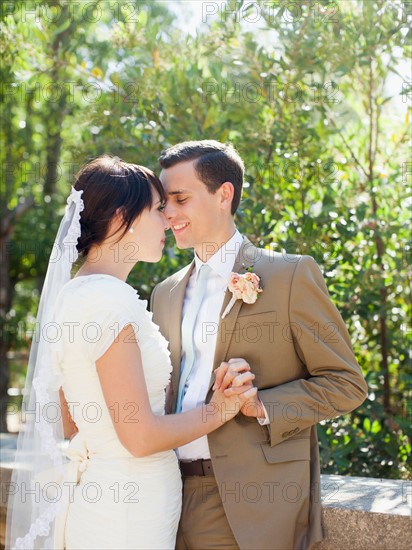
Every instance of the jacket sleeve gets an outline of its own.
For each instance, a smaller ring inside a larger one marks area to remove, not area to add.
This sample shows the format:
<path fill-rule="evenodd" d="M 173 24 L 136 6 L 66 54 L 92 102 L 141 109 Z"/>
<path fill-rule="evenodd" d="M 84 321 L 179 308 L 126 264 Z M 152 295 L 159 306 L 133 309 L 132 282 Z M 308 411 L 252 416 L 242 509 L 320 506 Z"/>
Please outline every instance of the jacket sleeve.
<path fill-rule="evenodd" d="M 266 409 L 271 423 L 268 425 L 271 447 L 324 419 L 328 419 L 348 413 L 360 405 L 367 397 L 367 385 L 354 355 L 347 329 L 339 312 L 331 301 L 321 272 L 315 261 L 310 256 L 302 256 L 297 264 L 293 274 L 290 290 L 289 309 L 289 318 L 296 352 L 308 370 L 308 377 L 257 392 Z"/>

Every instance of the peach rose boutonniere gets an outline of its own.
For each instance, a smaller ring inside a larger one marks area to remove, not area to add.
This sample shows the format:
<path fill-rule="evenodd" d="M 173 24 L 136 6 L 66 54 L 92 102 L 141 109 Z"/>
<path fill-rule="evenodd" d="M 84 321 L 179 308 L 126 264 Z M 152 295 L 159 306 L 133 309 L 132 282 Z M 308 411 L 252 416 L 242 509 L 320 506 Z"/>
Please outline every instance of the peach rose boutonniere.
<path fill-rule="evenodd" d="M 245 274 L 241 274 L 232 272 L 229 281 L 228 288 L 232 293 L 233 295 L 222 315 L 223 320 L 228 314 L 237 300 L 241 299 L 244 303 L 251 304 L 255 303 L 258 298 L 258 295 L 263 291 L 260 285 L 260 279 L 258 275 L 248 270 Z"/>

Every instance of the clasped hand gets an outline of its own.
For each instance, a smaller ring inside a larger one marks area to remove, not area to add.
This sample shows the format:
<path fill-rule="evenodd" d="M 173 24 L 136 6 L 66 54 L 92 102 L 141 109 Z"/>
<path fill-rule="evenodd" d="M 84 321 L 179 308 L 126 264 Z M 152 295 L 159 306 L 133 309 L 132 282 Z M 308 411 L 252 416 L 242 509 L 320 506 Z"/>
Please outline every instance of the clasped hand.
<path fill-rule="evenodd" d="M 265 412 L 257 393 L 257 388 L 253 386 L 253 381 L 256 377 L 251 371 L 250 365 L 243 358 L 233 358 L 226 362 L 222 362 L 220 366 L 214 371 L 216 377 L 213 389 L 215 391 L 221 391 L 226 398 L 237 398 L 240 402 L 240 410 L 246 416 L 251 416 L 259 418 L 265 418 Z"/>

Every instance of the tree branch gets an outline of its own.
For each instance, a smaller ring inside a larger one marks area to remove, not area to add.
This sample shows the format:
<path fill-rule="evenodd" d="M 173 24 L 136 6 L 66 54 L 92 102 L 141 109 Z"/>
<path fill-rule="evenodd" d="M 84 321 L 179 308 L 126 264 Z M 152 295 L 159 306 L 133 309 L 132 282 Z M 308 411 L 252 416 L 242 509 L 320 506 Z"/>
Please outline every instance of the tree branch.
<path fill-rule="evenodd" d="M 369 57 L 369 84 L 368 95 L 369 117 L 369 142 L 368 153 L 369 169 L 368 180 L 372 185 L 373 179 L 373 134 L 374 136 L 373 128 L 374 130 L 373 121 L 373 77 L 372 64 L 373 60 L 372 57 Z"/>
<path fill-rule="evenodd" d="M 4 238 L 9 235 L 17 222 L 27 211 L 33 207 L 35 203 L 33 195 L 30 195 L 17 205 L 13 210 L 9 210 L 2 220 L 1 225 L 0 234 L 0 238 Z"/>
<path fill-rule="evenodd" d="M 356 156 L 353 150 L 350 145 L 346 140 L 341 131 L 331 117 L 329 117 L 329 119 L 333 126 L 338 130 L 339 134 L 341 137 L 343 142 L 349 151 L 356 165 L 358 166 L 368 180 L 368 174 L 367 172 L 359 160 Z"/>

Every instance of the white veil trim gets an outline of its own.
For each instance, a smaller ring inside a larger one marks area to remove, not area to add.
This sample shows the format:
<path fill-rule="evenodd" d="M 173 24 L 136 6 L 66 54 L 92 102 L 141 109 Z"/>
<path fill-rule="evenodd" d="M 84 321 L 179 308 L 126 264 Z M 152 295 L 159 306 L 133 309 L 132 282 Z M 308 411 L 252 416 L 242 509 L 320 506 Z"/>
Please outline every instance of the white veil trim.
<path fill-rule="evenodd" d="M 56 521 L 63 505 L 62 490 L 67 489 L 55 481 L 62 479 L 67 461 L 63 453 L 64 436 L 59 394 L 61 379 L 59 372 L 57 349 L 60 337 L 52 332 L 56 327 L 54 321 L 54 305 L 59 292 L 70 279 L 72 266 L 79 256 L 76 246 L 81 233 L 80 216 L 85 206 L 81 197 L 83 192 L 72 188 L 53 247 L 40 300 L 35 330 L 30 353 L 22 406 L 22 421 L 17 443 L 17 449 L 11 482 L 8 488 L 9 497 L 7 510 L 6 549 L 55 549 L 54 533 Z"/>

